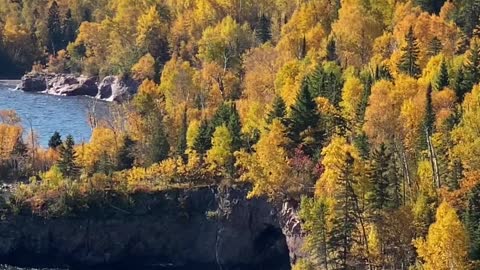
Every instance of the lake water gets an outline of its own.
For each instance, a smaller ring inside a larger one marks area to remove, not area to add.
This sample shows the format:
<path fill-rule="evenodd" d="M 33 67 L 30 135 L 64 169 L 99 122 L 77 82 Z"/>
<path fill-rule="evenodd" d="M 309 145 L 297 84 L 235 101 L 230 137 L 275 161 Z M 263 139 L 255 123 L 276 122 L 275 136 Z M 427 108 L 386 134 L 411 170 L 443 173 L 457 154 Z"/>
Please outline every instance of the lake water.
<path fill-rule="evenodd" d="M 30 128 L 30 122 L 38 135 L 40 144 L 45 147 L 48 145 L 48 140 L 55 131 L 59 131 L 63 139 L 70 133 L 74 138 L 77 143 L 89 141 L 91 134 L 91 129 L 88 123 L 88 113 L 91 107 L 95 106 L 97 112 L 100 111 L 106 113 L 107 104 L 101 101 L 97 101 L 91 98 L 85 97 L 66 97 L 54 96 L 36 93 L 29 93 L 14 90 L 17 82 L 11 81 L 0 81 L 0 110 L 15 110 L 22 119 L 22 123 L 26 130 Z"/>

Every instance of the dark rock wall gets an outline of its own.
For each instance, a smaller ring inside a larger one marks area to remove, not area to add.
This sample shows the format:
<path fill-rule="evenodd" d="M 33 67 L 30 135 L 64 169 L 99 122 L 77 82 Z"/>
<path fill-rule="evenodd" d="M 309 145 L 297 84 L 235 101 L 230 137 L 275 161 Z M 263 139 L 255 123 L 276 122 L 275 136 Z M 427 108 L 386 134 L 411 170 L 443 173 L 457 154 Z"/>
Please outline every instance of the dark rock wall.
<path fill-rule="evenodd" d="M 290 269 L 289 251 L 282 227 L 281 211 L 278 212 L 264 199 L 245 200 L 246 192 L 242 190 L 225 190 L 221 192 L 215 187 L 189 191 L 173 190 L 151 194 L 140 194 L 132 197 L 132 203 L 128 207 L 113 203 L 101 209 L 90 209 L 69 217 L 47 219 L 29 214 L 9 216 L 0 221 L 0 263 L 28 266 L 63 266 L 117 266 L 117 268 L 132 269 L 141 265 L 161 265 L 184 266 L 190 269 Z"/>

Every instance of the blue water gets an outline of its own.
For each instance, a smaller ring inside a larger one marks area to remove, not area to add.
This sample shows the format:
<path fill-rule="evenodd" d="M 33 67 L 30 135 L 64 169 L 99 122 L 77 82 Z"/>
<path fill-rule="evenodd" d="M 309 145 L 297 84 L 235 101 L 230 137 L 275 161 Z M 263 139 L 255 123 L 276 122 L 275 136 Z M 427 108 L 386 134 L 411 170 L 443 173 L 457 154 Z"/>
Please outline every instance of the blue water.
<path fill-rule="evenodd" d="M 91 129 L 88 123 L 88 113 L 91 107 L 95 106 L 97 111 L 105 113 L 108 105 L 104 102 L 95 100 L 87 97 L 63 97 L 34 93 L 28 93 L 20 91 L 15 91 L 16 82 L 8 81 L 0 81 L 0 110 L 15 110 L 21 118 L 25 130 L 25 134 L 29 132 L 30 122 L 38 136 L 39 142 L 45 148 L 48 144 L 48 140 L 55 131 L 59 131 L 63 138 L 70 134 L 74 137 L 76 143 L 87 142 L 91 136 Z"/>

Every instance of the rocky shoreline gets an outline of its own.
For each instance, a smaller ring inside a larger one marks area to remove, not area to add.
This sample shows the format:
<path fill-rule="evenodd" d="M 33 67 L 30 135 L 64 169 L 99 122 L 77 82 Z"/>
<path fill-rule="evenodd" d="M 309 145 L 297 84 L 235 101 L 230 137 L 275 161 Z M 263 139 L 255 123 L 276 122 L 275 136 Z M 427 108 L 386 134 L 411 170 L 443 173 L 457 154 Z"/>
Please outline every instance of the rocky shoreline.
<path fill-rule="evenodd" d="M 35 92 L 61 96 L 89 96 L 94 98 L 112 102 L 114 101 L 119 102 L 127 100 L 136 93 L 140 83 L 130 78 L 122 78 L 118 76 L 108 76 L 99 81 L 97 77 L 90 77 L 82 75 L 78 76 L 70 74 L 57 74 L 38 72 L 32 72 L 23 76 L 20 83 L 17 87 L 17 90 L 21 90 L 27 92 Z"/>
<path fill-rule="evenodd" d="M 168 269 L 203 269 L 244 270 L 267 269 L 288 270 L 298 257 L 301 257 L 301 231 L 295 217 L 295 210 L 292 204 L 286 203 L 282 206 L 276 207 L 264 199 L 246 200 L 247 190 L 240 188 L 223 189 L 216 187 L 206 187 L 192 190 L 170 190 L 148 194 L 136 194 L 131 197 L 132 205 L 126 205 L 119 201 L 112 200 L 110 205 L 102 207 L 93 207 L 74 215 L 52 218 L 43 218 L 27 212 L 6 215 L 0 221 L 0 263 L 26 267 L 60 267 L 64 266 L 82 269 L 93 267 L 102 267 L 120 269 L 141 269 L 146 266 L 161 265 Z"/>

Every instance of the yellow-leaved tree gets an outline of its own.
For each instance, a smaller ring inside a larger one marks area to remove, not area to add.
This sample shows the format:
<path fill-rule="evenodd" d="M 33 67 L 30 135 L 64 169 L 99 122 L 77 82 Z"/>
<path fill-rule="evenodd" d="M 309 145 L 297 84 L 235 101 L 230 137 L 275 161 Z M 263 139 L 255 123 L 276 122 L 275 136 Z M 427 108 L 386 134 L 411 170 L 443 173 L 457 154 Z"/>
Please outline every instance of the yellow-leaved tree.
<path fill-rule="evenodd" d="M 466 232 L 454 209 L 448 203 L 444 202 L 437 208 L 436 218 L 436 222 L 430 226 L 426 239 L 421 238 L 414 241 L 419 257 L 424 261 L 422 269 L 429 270 L 462 270 L 469 269 L 469 265 L 467 257 L 468 249 L 468 241 Z"/>
<path fill-rule="evenodd" d="M 292 173 L 290 166 L 288 164 L 288 157 L 287 152 L 284 146 L 288 144 L 289 140 L 285 137 L 285 129 L 279 120 L 274 120 L 269 129 L 264 131 L 259 141 L 254 147 L 255 152 L 250 154 L 244 151 L 238 152 L 236 154 L 237 161 L 236 165 L 244 171 L 240 180 L 253 183 L 253 189 L 247 196 L 251 198 L 265 195 L 272 199 L 281 197 L 290 191 L 298 188 L 298 184 L 290 182 Z"/>

